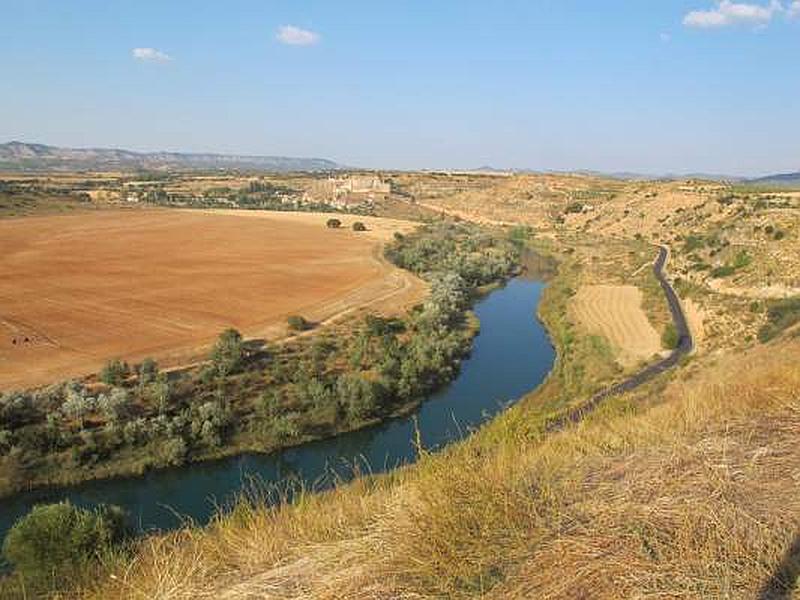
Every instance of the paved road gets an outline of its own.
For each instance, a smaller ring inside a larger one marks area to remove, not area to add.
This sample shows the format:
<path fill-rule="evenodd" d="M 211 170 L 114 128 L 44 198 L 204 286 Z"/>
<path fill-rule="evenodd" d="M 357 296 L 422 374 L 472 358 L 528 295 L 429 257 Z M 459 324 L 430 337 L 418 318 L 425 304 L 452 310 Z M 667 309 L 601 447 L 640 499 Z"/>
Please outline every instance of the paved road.
<path fill-rule="evenodd" d="M 598 392 L 586 403 L 571 410 L 566 414 L 548 424 L 547 431 L 553 431 L 561 429 L 568 424 L 578 422 L 596 409 L 605 399 L 634 389 L 676 365 L 682 356 L 689 354 L 693 348 L 694 344 L 688 324 L 676 293 L 664 275 L 664 267 L 669 253 L 665 246 L 660 246 L 658 255 L 653 266 L 653 271 L 663 290 L 667 300 L 672 318 L 679 337 L 677 346 L 668 356 L 652 364 L 625 380 Z"/>

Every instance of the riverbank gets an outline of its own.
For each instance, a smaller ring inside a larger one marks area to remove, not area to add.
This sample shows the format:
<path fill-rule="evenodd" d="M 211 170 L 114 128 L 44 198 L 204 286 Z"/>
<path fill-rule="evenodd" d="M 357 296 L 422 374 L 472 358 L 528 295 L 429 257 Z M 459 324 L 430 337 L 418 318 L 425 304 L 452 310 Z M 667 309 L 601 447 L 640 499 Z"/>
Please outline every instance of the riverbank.
<path fill-rule="evenodd" d="M 116 369 L 103 375 L 105 382 L 73 382 L 29 393 L 3 396 L 0 411 L 5 426 L 0 444 L 0 494 L 5 496 L 18 491 L 124 476 L 141 475 L 153 470 L 218 459 L 247 452 L 268 453 L 366 427 L 413 411 L 425 397 L 456 377 L 460 361 L 467 355 L 477 327 L 467 310 L 490 285 L 505 280 L 518 270 L 519 248 L 501 232 L 466 224 L 444 222 L 422 226 L 415 234 L 398 235 L 385 249 L 388 259 L 428 280 L 432 290 L 427 300 L 400 319 L 364 314 L 323 329 L 318 335 L 301 335 L 281 346 L 246 345 L 234 330 L 231 338 L 218 340 L 219 358 L 182 371 L 160 372 L 153 364 L 132 374 L 125 365 L 109 363 Z"/>
<path fill-rule="evenodd" d="M 423 453 L 417 465 L 378 477 L 367 477 L 323 494 L 307 494 L 288 505 L 269 507 L 243 500 L 232 514 L 218 517 L 207 529 L 191 529 L 146 540 L 137 548 L 136 561 L 110 570 L 119 578 L 87 594 L 95 598 L 125 598 L 168 593 L 162 582 L 170 581 L 171 598 L 218 597 L 238 598 L 273 593 L 286 598 L 351 597 L 473 597 L 522 598 L 579 594 L 610 598 L 641 593 L 720 597 L 733 588 L 755 596 L 772 574 L 767 566 L 779 564 L 798 523 L 788 516 L 798 514 L 797 496 L 773 495 L 776 473 L 800 464 L 794 439 L 799 381 L 793 366 L 800 357 L 796 339 L 729 360 L 698 358 L 683 381 L 663 377 L 609 400 L 578 425 L 547 433 L 547 425 L 571 404 L 579 404 L 591 397 L 579 367 L 597 372 L 605 363 L 602 350 L 574 339 L 566 309 L 575 260 L 567 254 L 558 276 L 544 292 L 539 315 L 554 326 L 550 334 L 559 347 L 559 363 L 541 387 L 465 441 L 436 454 Z M 785 451 L 757 461 L 747 451 L 767 439 Z M 723 464 L 735 474 L 746 468 L 749 478 L 727 477 L 716 468 Z M 715 523 L 715 535 L 708 536 L 708 522 Z M 742 523 L 761 523 L 763 527 L 742 527 Z"/>
<path fill-rule="evenodd" d="M 280 494 L 271 484 L 288 479 L 296 483 L 301 479 L 306 492 L 323 489 L 330 483 L 350 479 L 356 470 L 373 473 L 415 461 L 419 456 L 465 436 L 491 416 L 506 409 L 509 402 L 521 396 L 544 378 L 552 362 L 552 352 L 545 331 L 533 318 L 543 285 L 533 280 L 516 279 L 480 299 L 475 309 L 483 326 L 470 356 L 465 359 L 457 379 L 443 391 L 430 398 L 410 416 L 384 422 L 373 427 L 269 455 L 247 455 L 234 459 L 196 465 L 187 469 L 154 472 L 142 479 L 98 482 L 67 491 L 66 498 L 78 505 L 87 505 L 99 500 L 122 505 L 131 512 L 132 519 L 146 529 L 153 527 L 166 529 L 183 525 L 180 515 L 186 515 L 199 525 L 216 513 L 218 506 L 230 507 L 237 495 L 255 489 L 267 494 Z M 4 506 L 9 511 L 24 514 L 25 506 L 16 506 L 13 502 Z M 27 503 L 46 502 L 58 499 L 29 497 Z M 501 381 L 490 376 L 499 372 L 505 373 Z"/>

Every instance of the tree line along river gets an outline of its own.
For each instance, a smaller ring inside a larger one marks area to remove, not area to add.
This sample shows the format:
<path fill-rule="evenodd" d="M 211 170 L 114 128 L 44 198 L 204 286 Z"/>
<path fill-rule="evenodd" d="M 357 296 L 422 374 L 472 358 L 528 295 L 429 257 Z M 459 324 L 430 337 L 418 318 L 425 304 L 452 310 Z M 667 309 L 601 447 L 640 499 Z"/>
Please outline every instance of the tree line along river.
<path fill-rule="evenodd" d="M 142 532 L 178 527 L 187 517 L 200 524 L 207 522 L 216 511 L 249 487 L 262 488 L 291 478 L 313 488 L 323 488 L 336 479 L 348 479 L 356 472 L 381 472 L 415 461 L 417 434 L 424 448 L 437 448 L 467 436 L 475 428 L 539 385 L 551 370 L 555 354 L 544 327 L 535 317 L 544 282 L 519 276 L 480 300 L 473 309 L 482 324 L 470 356 L 463 361 L 458 377 L 444 389 L 430 397 L 412 414 L 367 428 L 265 455 L 252 454 L 153 472 L 141 477 L 96 481 L 65 488 L 35 490 L 0 500 L 0 541 L 16 520 L 37 504 L 69 500 L 78 506 L 93 506 L 102 503 L 119 505 L 129 512 L 133 524 Z"/>

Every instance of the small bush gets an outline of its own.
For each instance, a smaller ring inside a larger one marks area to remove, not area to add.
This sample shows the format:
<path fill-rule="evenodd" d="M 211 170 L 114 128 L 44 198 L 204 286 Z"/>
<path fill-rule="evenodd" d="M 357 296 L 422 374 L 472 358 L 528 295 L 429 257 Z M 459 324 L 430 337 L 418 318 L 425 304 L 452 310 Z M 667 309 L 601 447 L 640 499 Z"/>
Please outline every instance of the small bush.
<path fill-rule="evenodd" d="M 677 329 L 673 323 L 669 323 L 665 328 L 662 334 L 661 338 L 663 347 L 670 350 L 677 348 L 679 341 L 679 337 Z"/>
<path fill-rule="evenodd" d="M 783 331 L 800 322 L 800 297 L 795 297 L 772 302 L 767 310 L 767 323 L 758 331 L 758 338 L 761 343 L 769 341 L 777 336 Z"/>
<path fill-rule="evenodd" d="M 336 218 L 331 218 L 327 220 L 326 225 L 327 227 L 332 229 L 336 229 L 340 228 L 342 224 L 340 220 Z"/>
<path fill-rule="evenodd" d="M 108 361 L 100 373 L 100 378 L 103 383 L 112 386 L 121 386 L 130 373 L 130 369 L 127 363 L 118 359 L 113 359 L 115 360 Z"/>
<path fill-rule="evenodd" d="M 508 234 L 508 239 L 519 248 L 523 247 L 527 241 L 533 236 L 533 229 L 529 226 L 519 225 L 511 228 Z"/>
<path fill-rule="evenodd" d="M 736 254 L 732 267 L 736 270 L 744 268 L 752 263 L 752 258 L 746 251 L 743 250 Z"/>
<path fill-rule="evenodd" d="M 290 330 L 295 331 L 305 331 L 311 328 L 311 324 L 308 320 L 303 317 L 299 315 L 292 315 L 287 318 L 287 322 Z"/>
<path fill-rule="evenodd" d="M 726 265 L 714 268 L 710 273 L 711 276 L 715 278 L 720 278 L 727 277 L 735 273 L 735 268 L 730 265 Z"/>
<path fill-rule="evenodd" d="M 353 231 L 360 232 L 367 231 L 367 227 L 366 226 L 363 222 L 357 221 L 353 223 L 352 227 Z"/>
<path fill-rule="evenodd" d="M 686 237 L 684 248 L 685 252 L 691 252 L 703 248 L 705 245 L 705 241 L 703 237 L 695 235 L 690 235 Z"/>

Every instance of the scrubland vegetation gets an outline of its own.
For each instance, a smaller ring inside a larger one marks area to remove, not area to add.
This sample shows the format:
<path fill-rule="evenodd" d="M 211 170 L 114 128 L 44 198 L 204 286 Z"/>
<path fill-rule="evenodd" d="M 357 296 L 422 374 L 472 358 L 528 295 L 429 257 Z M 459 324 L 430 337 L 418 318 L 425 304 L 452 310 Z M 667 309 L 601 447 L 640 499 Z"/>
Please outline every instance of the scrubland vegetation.
<path fill-rule="evenodd" d="M 782 332 L 794 326 L 795 324 L 800 323 L 800 297 L 778 300 L 770 302 L 767 311 L 767 321 L 760 330 L 758 336 L 760 341 L 765 342 L 769 341 L 777 336 Z"/>

